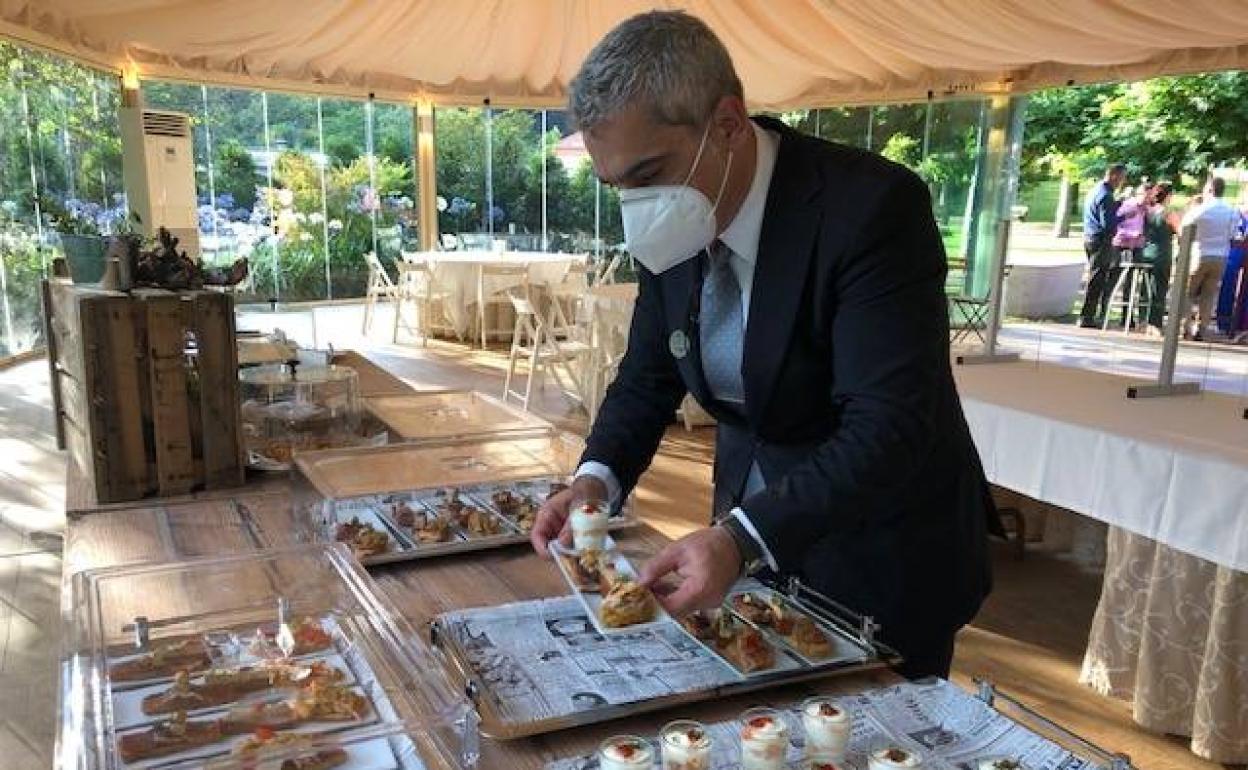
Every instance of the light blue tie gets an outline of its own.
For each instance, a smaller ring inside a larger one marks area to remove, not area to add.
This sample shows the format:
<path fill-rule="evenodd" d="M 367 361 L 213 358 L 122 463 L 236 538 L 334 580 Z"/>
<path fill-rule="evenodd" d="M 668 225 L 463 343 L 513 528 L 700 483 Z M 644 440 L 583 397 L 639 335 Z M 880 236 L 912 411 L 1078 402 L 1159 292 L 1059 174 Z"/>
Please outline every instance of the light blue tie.
<path fill-rule="evenodd" d="M 732 251 L 717 239 L 709 249 L 709 262 L 701 291 L 701 310 L 699 322 L 700 343 L 704 373 L 711 395 L 717 400 L 735 405 L 744 404 L 744 388 L 742 374 L 743 339 L 744 333 L 741 290 L 731 265 Z"/>

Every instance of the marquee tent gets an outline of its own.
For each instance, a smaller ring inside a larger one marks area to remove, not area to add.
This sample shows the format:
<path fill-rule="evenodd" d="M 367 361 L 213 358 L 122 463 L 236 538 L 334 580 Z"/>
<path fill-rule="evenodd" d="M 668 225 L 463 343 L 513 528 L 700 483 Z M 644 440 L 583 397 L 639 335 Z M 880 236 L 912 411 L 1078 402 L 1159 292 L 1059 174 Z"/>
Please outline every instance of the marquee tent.
<path fill-rule="evenodd" d="M 1214 0 L 691 0 L 680 2 L 633 0 L 379 0 L 373 2 L 321 0 L 0 0 L 0 33 L 119 71 L 132 69 L 143 76 L 331 94 L 456 103 L 551 105 L 562 103 L 569 80 L 593 43 L 619 20 L 649 8 L 684 8 L 707 21 L 726 42 L 741 73 L 752 108 L 767 109 L 915 100 L 969 93 L 1015 92 L 1071 82 L 1139 78 L 1166 73 L 1242 68 L 1248 65 L 1248 11 L 1243 3 Z"/>

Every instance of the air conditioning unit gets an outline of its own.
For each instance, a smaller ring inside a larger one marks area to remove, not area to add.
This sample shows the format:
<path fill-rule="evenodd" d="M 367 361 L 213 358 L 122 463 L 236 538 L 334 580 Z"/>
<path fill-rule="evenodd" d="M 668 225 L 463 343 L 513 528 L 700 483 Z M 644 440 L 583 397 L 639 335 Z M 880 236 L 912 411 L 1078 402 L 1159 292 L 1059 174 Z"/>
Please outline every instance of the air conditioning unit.
<path fill-rule="evenodd" d="M 138 229 L 145 235 L 153 235 L 162 225 L 180 240 L 179 246 L 192 259 L 199 259 L 200 253 L 193 151 L 193 136 L 189 116 L 182 113 L 154 110 L 137 107 L 121 107 L 120 114 L 123 158 L 123 175 L 129 207 L 139 218 Z"/>

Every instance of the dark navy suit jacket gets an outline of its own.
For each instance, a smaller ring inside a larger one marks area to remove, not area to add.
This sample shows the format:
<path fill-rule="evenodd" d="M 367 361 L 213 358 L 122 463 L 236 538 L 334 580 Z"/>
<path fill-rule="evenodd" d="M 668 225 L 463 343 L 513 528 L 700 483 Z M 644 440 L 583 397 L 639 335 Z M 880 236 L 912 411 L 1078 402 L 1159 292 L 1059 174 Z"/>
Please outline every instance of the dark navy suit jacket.
<path fill-rule="evenodd" d="M 913 172 L 876 155 L 802 135 L 773 120 L 758 121 L 781 138 L 765 210 L 744 344 L 745 415 L 725 409 L 709 394 L 697 348 L 696 305 L 700 268 L 696 258 L 656 276 L 642 268 L 627 352 L 590 434 L 584 458 L 609 465 L 627 494 L 648 466 L 681 398 L 689 391 L 719 422 L 714 477 L 717 509 L 741 504 L 784 572 L 793 573 L 848 606 L 881 620 L 885 640 L 916 639 L 915 633 L 948 635 L 972 617 L 991 586 L 985 531 L 1000 527 L 961 408 L 950 367 L 945 293 L 946 258 L 925 185 Z M 765 491 L 740 500 L 752 462 L 757 461 L 767 483 Z M 679 330 L 695 343 L 684 357 L 676 358 L 669 340 Z"/>

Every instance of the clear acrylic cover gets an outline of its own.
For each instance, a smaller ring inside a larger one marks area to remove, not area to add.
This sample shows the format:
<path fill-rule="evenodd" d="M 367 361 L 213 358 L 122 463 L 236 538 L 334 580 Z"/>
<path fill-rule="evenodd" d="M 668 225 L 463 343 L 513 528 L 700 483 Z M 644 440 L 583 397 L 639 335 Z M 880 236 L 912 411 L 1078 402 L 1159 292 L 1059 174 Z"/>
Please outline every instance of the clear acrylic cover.
<path fill-rule="evenodd" d="M 67 770 L 128 770 L 140 768 L 278 768 L 285 759 L 298 759 L 301 767 L 336 767 L 345 770 L 435 770 L 473 767 L 478 758 L 476 713 L 446 674 L 442 654 L 423 641 L 389 604 L 343 546 L 307 545 L 277 550 L 172 563 L 149 563 L 74 574 L 63 608 L 67 631 L 63 652 L 58 766 Z"/>
<path fill-rule="evenodd" d="M 565 486 L 583 451 L 583 439 L 551 429 L 543 432 L 391 445 L 368 449 L 332 450 L 303 454 L 295 459 L 293 488 L 296 520 L 305 539 L 346 541 L 365 565 L 485 549 L 526 542 L 538 510 L 549 495 Z M 628 501 L 608 525 L 614 528 L 635 524 Z"/>
<path fill-rule="evenodd" d="M 241 408 L 245 439 L 251 463 L 261 468 L 288 464 L 294 452 L 360 444 L 361 405 L 357 373 L 350 368 L 337 366 L 313 367 L 295 367 L 281 365 L 257 367 L 240 372 Z"/>
<path fill-rule="evenodd" d="M 475 437 L 487 437 L 524 432 L 551 430 L 550 422 L 491 396 L 474 391 L 445 391 L 369 397 L 365 399 L 366 409 L 404 441 L 420 441 Z"/>

